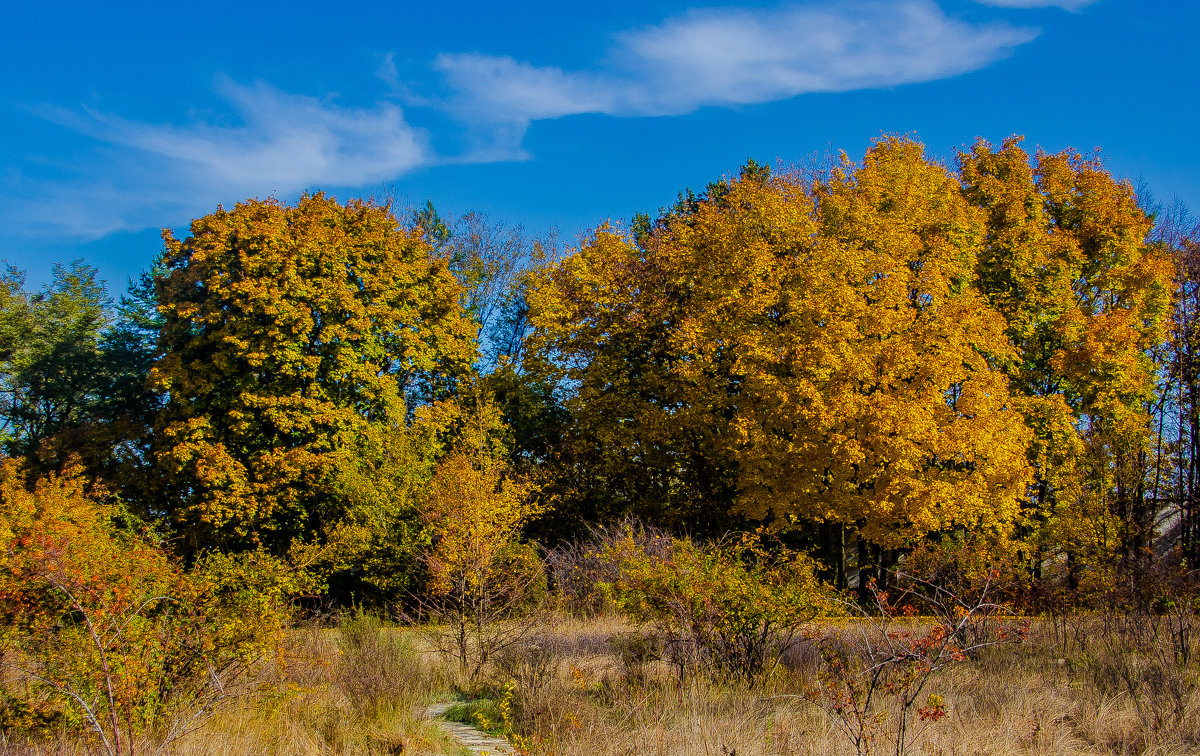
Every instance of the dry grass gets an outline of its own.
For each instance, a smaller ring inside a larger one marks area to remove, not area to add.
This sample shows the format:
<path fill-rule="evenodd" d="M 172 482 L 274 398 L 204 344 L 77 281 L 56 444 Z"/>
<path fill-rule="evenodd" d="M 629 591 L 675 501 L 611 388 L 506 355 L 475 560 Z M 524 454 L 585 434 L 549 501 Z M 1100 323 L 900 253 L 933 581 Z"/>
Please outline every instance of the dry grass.
<path fill-rule="evenodd" d="M 423 716 L 423 705 L 444 686 L 435 669 L 421 658 L 401 631 L 381 627 L 376 623 L 361 620 L 343 625 L 341 631 L 308 631 L 297 636 L 298 646 L 278 671 L 274 695 L 224 712 L 173 751 L 176 756 L 204 756 L 235 753 L 256 754 L 347 754 L 442 753 L 447 744 Z"/>
<path fill-rule="evenodd" d="M 523 652 L 501 656 L 482 684 L 457 678 L 456 664 L 430 655 L 419 632 L 386 629 L 366 621 L 333 630 L 297 631 L 290 650 L 261 671 L 270 694 L 224 710 L 170 752 L 178 756 L 229 754 L 431 754 L 456 752 L 421 715 L 425 703 L 456 688 L 465 696 L 495 698 L 494 712 L 506 694 L 510 731 L 533 753 L 590 756 L 839 756 L 856 752 L 833 716 L 810 695 L 817 686 L 821 658 L 812 644 L 793 649 L 773 676 L 753 684 L 731 684 L 696 676 L 680 681 L 672 666 L 631 657 L 626 642 L 634 628 L 613 616 L 584 620 L 560 616 L 542 628 Z M 1047 623 L 1037 624 L 1025 644 L 990 648 L 976 658 L 953 666 L 930 682 L 928 692 L 943 696 L 948 714 L 939 721 L 919 722 L 913 752 L 946 756 L 1032 754 L 1141 754 L 1153 756 L 1200 753 L 1200 702 L 1196 666 L 1157 668 L 1153 647 L 1135 655 L 1094 635 L 1086 649 L 1064 648 Z M 80 743 L 61 738 L 34 743 L 0 745 L 0 754 L 81 754 Z M 818 634 L 846 630 L 845 623 L 818 628 Z M 874 753 L 894 752 L 881 737 Z M 896 713 L 883 710 L 885 732 Z"/>
<path fill-rule="evenodd" d="M 273 756 L 280 753 L 298 756 L 459 753 L 424 716 L 424 704 L 444 694 L 448 683 L 436 667 L 412 646 L 408 632 L 385 627 L 370 619 L 345 622 L 337 629 L 296 630 L 278 656 L 260 668 L 261 695 L 240 700 L 217 712 L 193 733 L 172 745 L 166 752 L 172 756 Z M 1 755 L 81 756 L 88 752 L 87 743 L 69 733 L 61 733 L 39 740 L 22 739 L 0 743 Z M 149 741 L 140 746 L 137 753 L 157 753 Z"/>
<path fill-rule="evenodd" d="M 809 693 L 818 687 L 819 654 L 803 647 L 788 655 L 787 668 L 754 685 L 734 685 L 697 677 L 681 681 L 661 662 L 631 667 L 608 641 L 630 629 L 618 620 L 603 618 L 589 622 L 563 621 L 545 631 L 537 641 L 539 649 L 552 652 L 543 670 L 526 670 L 524 674 L 542 679 L 518 679 L 512 696 L 512 726 L 536 752 L 586 756 L 650 755 L 761 756 L 848 754 L 857 752 L 831 715 Z M 1186 716 L 1155 727 L 1148 694 L 1134 696 L 1098 680 L 1097 669 L 1130 661 L 1092 655 L 1060 656 L 1046 626 L 1039 626 L 1024 645 L 991 648 L 974 660 L 957 664 L 932 680 L 927 690 L 944 697 L 948 714 L 939 721 L 917 722 L 918 733 L 911 752 L 930 754 L 1055 754 L 1200 754 L 1200 696 L 1192 686 L 1179 703 Z M 893 753 L 895 748 L 881 736 L 873 752 Z M 883 710 L 885 734 L 896 713 Z M 1196 668 L 1176 672 L 1194 682 Z M 499 690 L 503 673 L 493 677 L 493 693 Z"/>

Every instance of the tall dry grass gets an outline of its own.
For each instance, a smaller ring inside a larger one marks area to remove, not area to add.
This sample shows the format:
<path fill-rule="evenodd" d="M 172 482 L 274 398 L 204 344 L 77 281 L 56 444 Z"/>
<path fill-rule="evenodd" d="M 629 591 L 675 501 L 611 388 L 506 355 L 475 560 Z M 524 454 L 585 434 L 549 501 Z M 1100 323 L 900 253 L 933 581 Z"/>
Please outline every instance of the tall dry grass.
<path fill-rule="evenodd" d="M 260 684 L 258 696 L 243 698 L 213 714 L 196 732 L 160 751 L 151 736 L 136 745 L 136 753 L 164 753 L 173 756 L 274 756 L 281 753 L 299 756 L 459 753 L 457 748 L 424 715 L 426 703 L 445 695 L 448 683 L 437 665 L 412 644 L 410 632 L 388 627 L 368 616 L 343 620 L 338 627 L 295 630 L 273 658 L 265 661 L 257 671 Z M 38 737 L 0 737 L 0 753 L 4 756 L 81 756 L 90 752 L 85 733 L 66 730 Z"/>
<path fill-rule="evenodd" d="M 810 640 L 791 650 L 773 675 L 753 683 L 725 681 L 697 674 L 680 679 L 676 668 L 654 657 L 653 644 L 642 644 L 637 629 L 620 619 L 604 615 L 586 619 L 558 616 L 540 628 L 523 648 L 499 656 L 480 681 L 459 675 L 457 665 L 430 652 L 419 632 L 388 628 L 369 618 L 346 621 L 339 628 L 296 630 L 288 647 L 259 671 L 268 693 L 224 710 L 168 753 L 180 756 L 295 754 L 299 756 L 459 753 L 423 715 L 426 703 L 456 691 L 462 698 L 492 698 L 494 716 L 530 754 L 573 756 L 837 756 L 857 753 L 818 692 L 823 661 L 817 645 L 824 636 L 853 634 L 855 619 L 813 626 Z M 917 723 L 913 752 L 943 756 L 1041 754 L 1048 756 L 1119 754 L 1165 756 L 1200 753 L 1200 695 L 1195 657 L 1181 666 L 1167 638 L 1131 640 L 1107 635 L 1112 619 L 1096 616 L 1073 619 L 1070 643 L 1063 644 L 1063 631 L 1048 621 L 1035 621 L 1024 643 L 988 648 L 931 679 L 927 690 L 943 699 L 947 716 Z M 5 741 L 0 754 L 75 756 L 86 753 L 85 743 L 62 732 L 36 741 Z M 885 734 L 897 715 L 886 701 L 876 711 Z M 875 754 L 892 753 L 886 736 L 871 743 Z"/>
<path fill-rule="evenodd" d="M 618 620 L 604 618 L 564 621 L 543 630 L 528 653 L 538 655 L 539 664 L 501 664 L 492 670 L 491 696 L 508 689 L 511 727 L 531 753 L 589 756 L 730 756 L 839 755 L 858 753 L 819 694 L 821 656 L 814 647 L 823 635 L 855 629 L 844 623 L 815 628 L 811 642 L 794 650 L 771 678 L 747 685 L 693 675 L 682 680 L 664 663 L 630 655 L 627 640 L 631 629 Z M 1200 706 L 1196 667 L 1156 668 L 1154 650 L 1132 655 L 1125 649 L 1106 649 L 1097 637 L 1088 652 L 1064 655 L 1048 622 L 1035 622 L 1025 643 L 985 649 L 973 658 L 951 666 L 929 682 L 928 692 L 942 697 L 947 714 L 938 720 L 916 720 L 912 754 L 1018 754 L 1142 754 L 1158 756 L 1200 753 Z M 885 696 L 885 703 L 874 711 L 880 719 L 880 736 L 868 746 L 876 754 L 895 753 L 886 735 L 899 714 Z"/>

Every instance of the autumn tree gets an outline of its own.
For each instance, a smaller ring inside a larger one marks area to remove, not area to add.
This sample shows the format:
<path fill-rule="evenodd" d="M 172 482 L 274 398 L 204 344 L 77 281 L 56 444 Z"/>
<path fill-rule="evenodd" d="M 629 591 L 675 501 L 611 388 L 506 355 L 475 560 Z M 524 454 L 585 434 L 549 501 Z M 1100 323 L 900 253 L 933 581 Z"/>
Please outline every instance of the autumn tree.
<path fill-rule="evenodd" d="M 535 550 L 521 542 L 522 528 L 545 508 L 528 480 L 511 470 L 498 434 L 502 429 L 501 415 L 495 406 L 481 400 L 473 412 L 459 417 L 455 446 L 439 462 L 422 509 L 432 539 L 424 559 L 428 574 L 424 607 L 447 626 L 447 633 L 438 636 L 442 650 L 457 658 L 463 670 L 475 676 L 497 652 L 519 641 L 533 626 L 517 621 L 528 607 L 540 583 L 544 591 L 544 571 Z"/>
<path fill-rule="evenodd" d="M 894 547 L 927 533 L 955 527 L 984 528 L 1002 539 L 1013 518 L 1026 481 L 1025 447 L 1029 436 L 1020 415 L 1013 410 L 1000 365 L 1011 357 L 1002 319 L 971 287 L 974 259 L 983 238 L 982 217 L 961 199 L 954 176 L 925 158 L 920 143 L 888 137 L 870 148 L 861 167 L 845 163 L 815 189 L 815 240 L 810 243 L 777 245 L 776 284 L 770 288 L 759 319 L 739 335 L 737 375 L 744 376 L 738 431 L 744 507 L 848 524 L 877 545 Z M 726 312 L 697 308 L 715 315 L 707 328 L 717 328 Z"/>
<path fill-rule="evenodd" d="M 1159 203 L 1145 186 L 1139 186 L 1137 192 L 1138 203 L 1154 220 L 1155 226 L 1149 240 L 1159 251 L 1171 256 L 1175 273 L 1169 336 L 1160 353 L 1163 368 L 1158 375 L 1158 449 L 1164 459 L 1161 484 L 1153 492 L 1166 506 L 1161 517 L 1178 525 L 1179 554 L 1190 567 L 1200 562 L 1200 335 L 1197 318 L 1200 308 L 1200 222 L 1183 202 L 1177 199 L 1168 204 Z"/>
<path fill-rule="evenodd" d="M 871 148 L 861 168 L 845 162 L 829 181 L 814 187 L 798 177 L 750 170 L 643 229 L 637 241 L 603 228 L 574 255 L 547 271 L 531 299 L 536 330 L 531 342 L 562 385 L 574 388 L 569 404 L 582 436 L 622 462 L 631 484 L 670 505 L 681 499 L 698 508 L 721 509 L 723 489 L 737 512 L 787 528 L 804 521 L 843 524 L 879 545 L 894 547 L 927 533 L 957 526 L 990 529 L 1002 540 L 1025 490 L 1027 431 L 1008 398 L 1006 376 L 997 368 L 1013 356 L 1004 334 L 1005 322 L 970 285 L 985 232 L 984 216 L 962 199 L 954 175 L 926 159 L 918 142 L 886 138 Z"/>
<path fill-rule="evenodd" d="M 1070 152 L 1029 155 L 1015 136 L 997 148 L 981 140 L 958 157 L 965 199 L 986 213 L 987 236 L 978 258 L 978 289 L 1005 318 L 1005 333 L 1019 356 L 1003 366 L 1020 401 L 1015 403 L 1036 435 L 1028 456 L 1036 472 L 1029 528 L 1035 563 L 1062 544 L 1073 557 L 1117 549 L 1127 564 L 1151 544 L 1158 505 L 1153 492 L 1163 459 L 1155 453 L 1156 349 L 1165 342 L 1174 270 L 1169 256 L 1147 243 L 1154 222 L 1138 207 L 1132 187 L 1113 178 L 1097 159 Z"/>
<path fill-rule="evenodd" d="M 349 598 L 359 606 L 383 606 L 403 599 L 420 589 L 424 567 L 422 559 L 431 538 L 422 514 L 438 461 L 445 453 L 452 420 L 460 411 L 457 401 L 417 407 L 411 422 L 398 417 L 389 423 L 378 422 L 367 425 L 333 472 L 333 488 L 343 508 L 339 521 L 325 531 L 326 546 L 322 548 L 318 567 L 328 575 L 327 584 L 330 597 Z"/>
<path fill-rule="evenodd" d="M 165 232 L 165 271 L 157 280 L 163 356 L 152 372 L 152 383 L 168 397 L 156 427 L 158 461 L 169 481 L 173 517 L 187 532 L 193 549 L 211 545 L 241 549 L 260 542 L 279 554 L 296 541 L 320 539 L 343 518 L 346 500 L 338 491 L 335 473 L 373 425 L 403 425 L 416 407 L 447 395 L 475 360 L 471 323 L 460 307 L 460 289 L 443 260 L 434 255 L 419 231 L 402 228 L 387 208 L 359 200 L 343 205 L 317 193 L 289 206 L 276 200 L 249 201 L 195 220 L 186 240 Z"/>
<path fill-rule="evenodd" d="M 652 247 L 654 236 L 673 221 L 683 224 L 707 202 L 720 203 L 729 186 L 718 181 L 700 195 L 689 191 L 655 221 L 639 215 L 629 236 L 610 226 L 603 226 L 573 254 L 548 265 L 533 277 L 528 294 L 532 330 L 526 347 L 527 385 L 536 387 L 542 401 L 533 403 L 561 427 L 550 459 L 560 500 L 554 509 L 561 518 L 606 521 L 631 512 L 665 526 L 684 528 L 701 535 L 718 535 L 741 522 L 732 507 L 737 488 L 735 460 L 723 440 L 731 419 L 726 401 L 713 401 L 730 379 L 727 373 L 711 376 L 707 386 L 695 386 L 695 376 L 682 375 L 678 326 L 688 311 L 691 292 L 686 270 L 671 269 L 672 261 Z M 750 171 L 743 179 L 754 183 L 765 179 L 766 173 Z M 729 279 L 730 297 L 737 291 L 737 278 Z"/>
<path fill-rule="evenodd" d="M 1009 356 L 1001 319 L 970 288 L 973 256 L 982 237 L 981 219 L 959 199 L 953 175 L 924 159 L 919 143 L 885 138 L 869 150 L 861 168 L 845 162 L 808 197 L 798 185 L 787 202 L 741 198 L 736 187 L 724 209 L 706 208 L 674 235 L 692 267 L 715 267 L 703 300 L 695 303 L 688 346 L 700 356 L 687 364 L 691 371 L 728 359 L 739 384 L 734 440 L 739 469 L 739 506 L 759 518 L 824 522 L 847 527 L 878 546 L 894 548 L 929 533 L 955 527 L 981 528 L 1002 542 L 1023 492 L 1025 428 L 1008 401 L 1004 376 L 995 368 Z M 742 309 L 732 292 L 751 297 L 751 306 Z M 720 281 L 732 276 L 736 284 L 723 291 Z M 860 551 L 860 575 L 867 561 Z"/>

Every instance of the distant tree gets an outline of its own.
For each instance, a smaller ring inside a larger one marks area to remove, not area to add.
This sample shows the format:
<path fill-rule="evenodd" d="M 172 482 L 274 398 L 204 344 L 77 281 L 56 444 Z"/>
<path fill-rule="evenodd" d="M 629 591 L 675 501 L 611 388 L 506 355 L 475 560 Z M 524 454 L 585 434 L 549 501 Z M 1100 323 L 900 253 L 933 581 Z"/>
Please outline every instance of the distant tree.
<path fill-rule="evenodd" d="M 24 275 L 11 268 L 0 282 L 0 415 L 3 419 L 4 449 L 7 454 L 33 459 L 46 443 L 64 431 L 90 423 L 108 392 L 102 362 L 102 336 L 109 323 L 108 296 L 102 282 L 97 279 L 96 269 L 77 259 L 68 266 L 54 265 L 52 281 L 38 293 L 24 292 Z M 51 453 L 46 465 L 53 467 L 57 460 Z"/>
<path fill-rule="evenodd" d="M 424 206 L 411 212 L 408 219 L 410 227 L 419 232 L 428 246 L 437 252 L 441 252 L 444 246 L 449 240 L 452 233 L 450 228 L 435 207 L 431 200 L 427 200 Z"/>
<path fill-rule="evenodd" d="M 472 211 L 458 217 L 443 217 L 428 200 L 423 207 L 410 213 L 409 225 L 423 235 L 438 255 L 446 259 L 450 270 L 462 285 L 463 306 L 474 319 L 482 370 L 490 372 L 502 363 L 519 364 L 526 328 L 527 306 L 524 300 L 524 280 L 527 274 L 542 261 L 553 246 L 553 234 L 544 239 L 531 238 L 522 226 L 493 221 L 486 213 Z"/>
<path fill-rule="evenodd" d="M 477 393 L 489 396 L 503 413 L 508 439 L 508 453 L 513 466 L 526 474 L 545 467 L 551 457 L 561 454 L 565 413 L 551 385 L 524 371 L 525 347 L 529 329 L 528 286 L 534 273 L 555 255 L 555 232 L 539 239 L 528 234 L 522 226 L 495 221 L 483 212 L 469 212 L 455 218 L 443 217 L 430 202 L 411 214 L 409 223 L 425 235 L 462 286 L 462 305 L 474 320 L 478 357 L 475 369 L 483 376 L 479 383 L 460 397 L 464 411 L 469 411 Z"/>
<path fill-rule="evenodd" d="M 477 322 L 481 355 L 489 369 L 494 368 L 502 361 L 519 361 L 521 341 L 524 334 L 526 305 L 523 300 L 523 277 L 544 254 L 545 241 L 530 238 L 522 227 L 493 222 L 486 214 L 471 212 L 461 217 L 455 224 L 448 246 L 451 256 L 453 270 L 466 290 L 465 306 Z"/>
<path fill-rule="evenodd" d="M 143 514 L 161 510 L 161 482 L 151 450 L 153 425 L 163 404 L 163 395 L 149 384 L 150 372 L 159 356 L 158 337 L 161 324 L 154 287 L 155 270 L 141 273 L 109 311 L 109 324 L 100 335 L 98 359 L 90 366 L 99 388 L 89 410 L 88 422 L 59 435 L 53 442 L 52 457 L 62 460 L 75 459 L 83 464 L 88 475 L 102 482 L 114 494 Z"/>
<path fill-rule="evenodd" d="M 92 266 L 77 260 L 68 266 L 55 265 L 52 282 L 38 292 L 23 291 L 23 274 L 11 269 L 0 284 L 0 379 L 5 453 L 23 458 L 32 475 L 79 463 L 91 478 L 104 481 L 110 492 L 143 506 L 152 498 L 153 478 L 149 449 L 149 431 L 162 400 L 148 385 L 149 372 L 157 356 L 158 319 L 152 274 L 144 274 L 114 306 Z"/>
<path fill-rule="evenodd" d="M 136 281 L 130 281 L 126 293 L 120 296 L 113 313 L 111 324 L 101 336 L 102 366 L 108 388 L 99 399 L 97 410 L 99 416 L 109 422 L 127 421 L 139 427 L 148 427 L 162 404 L 162 396 L 148 385 L 148 376 L 159 355 L 158 338 L 164 320 L 158 311 L 155 279 L 165 272 L 157 261 L 152 270 L 143 272 Z"/>
<path fill-rule="evenodd" d="M 1175 262 L 1175 290 L 1171 321 L 1171 337 L 1165 346 L 1166 371 L 1160 374 L 1160 437 L 1169 459 L 1165 466 L 1167 497 L 1172 505 L 1166 512 L 1170 522 L 1177 523 L 1182 556 L 1191 568 L 1200 563 L 1200 221 L 1179 201 L 1167 207 L 1159 206 L 1151 200 L 1149 210 L 1155 217 L 1154 243 Z M 1139 191 L 1139 203 L 1148 198 L 1144 191 Z"/>

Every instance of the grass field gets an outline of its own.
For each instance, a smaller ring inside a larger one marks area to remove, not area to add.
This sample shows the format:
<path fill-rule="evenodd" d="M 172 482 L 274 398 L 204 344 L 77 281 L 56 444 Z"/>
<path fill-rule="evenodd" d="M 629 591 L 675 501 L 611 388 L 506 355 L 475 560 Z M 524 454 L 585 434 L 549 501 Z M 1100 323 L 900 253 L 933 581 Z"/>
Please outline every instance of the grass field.
<path fill-rule="evenodd" d="M 822 755 L 897 752 L 895 734 L 901 711 L 893 688 L 880 687 L 857 721 L 846 712 L 856 707 L 818 650 L 836 639 L 852 651 L 877 629 L 854 620 L 815 625 L 770 674 L 752 681 L 723 679 L 698 671 L 684 675 L 622 620 L 610 617 L 583 619 L 551 614 L 517 647 L 498 655 L 477 679 L 467 679 L 455 662 L 435 653 L 425 630 L 388 627 L 372 619 L 345 620 L 337 627 L 293 631 L 285 651 L 258 670 L 267 692 L 229 705 L 168 751 L 181 756 L 296 754 L 454 754 L 460 752 L 423 715 L 433 700 L 461 699 L 451 714 L 506 736 L 524 752 L 587 756 L 694 754 L 708 756 Z M 1195 657 L 1180 663 L 1168 635 L 1147 636 L 1151 628 L 1118 628 L 1101 617 L 1089 617 L 1065 626 L 1033 621 L 1024 640 L 989 647 L 928 677 L 907 717 L 905 752 L 927 754 L 1188 754 L 1200 752 L 1200 705 Z M 86 752 L 85 744 L 62 732 L 38 741 L 4 742 L 3 754 L 76 754 Z M 895 626 L 891 631 L 920 633 L 930 623 L 915 619 L 910 627 Z M 846 722 L 858 721 L 865 736 L 856 746 Z"/>

